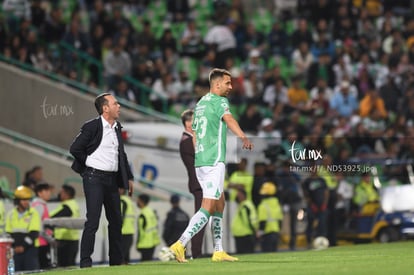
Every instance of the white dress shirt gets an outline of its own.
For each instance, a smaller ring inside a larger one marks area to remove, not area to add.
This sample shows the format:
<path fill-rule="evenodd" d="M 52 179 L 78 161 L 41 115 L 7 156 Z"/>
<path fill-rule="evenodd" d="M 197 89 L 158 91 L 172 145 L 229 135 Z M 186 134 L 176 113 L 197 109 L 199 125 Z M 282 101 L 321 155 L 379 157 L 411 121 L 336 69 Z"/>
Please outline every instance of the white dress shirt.
<path fill-rule="evenodd" d="M 97 149 L 93 153 L 87 157 L 85 164 L 88 167 L 110 172 L 118 172 L 118 145 L 119 145 L 116 132 L 117 122 L 114 123 L 112 127 L 101 115 L 101 119 L 103 128 L 103 134 L 101 142 Z"/>

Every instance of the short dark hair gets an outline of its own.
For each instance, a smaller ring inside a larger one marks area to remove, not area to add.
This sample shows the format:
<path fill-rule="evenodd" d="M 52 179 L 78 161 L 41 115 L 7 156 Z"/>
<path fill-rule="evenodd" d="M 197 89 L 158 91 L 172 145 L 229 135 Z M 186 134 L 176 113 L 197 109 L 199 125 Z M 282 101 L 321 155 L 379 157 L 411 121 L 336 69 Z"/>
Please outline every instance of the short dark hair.
<path fill-rule="evenodd" d="M 170 202 L 171 204 L 175 204 L 180 202 L 180 196 L 176 194 L 173 194 L 170 198 Z"/>
<path fill-rule="evenodd" d="M 34 191 L 36 195 L 40 192 L 44 190 L 52 189 L 52 186 L 49 184 L 45 182 L 43 182 L 36 184 L 36 186 L 34 187 Z"/>
<path fill-rule="evenodd" d="M 66 194 L 70 196 L 72 198 L 74 198 L 76 194 L 76 193 L 75 189 L 72 186 L 65 184 L 61 186 L 63 187 L 62 188 Z"/>
<path fill-rule="evenodd" d="M 225 75 L 227 75 L 231 77 L 231 73 L 228 71 L 224 69 L 217 68 L 213 68 L 215 69 L 212 69 L 209 75 L 209 81 L 211 84 L 211 81 L 218 78 L 222 78 Z"/>
<path fill-rule="evenodd" d="M 149 195 L 145 194 L 142 194 L 138 196 L 139 201 L 140 200 L 146 205 L 149 203 L 150 199 Z"/>
<path fill-rule="evenodd" d="M 99 95 L 95 98 L 95 107 L 99 115 L 101 115 L 103 112 L 103 106 L 107 104 L 108 104 L 108 100 L 104 97 L 112 94 L 108 93 L 103 93 Z"/>
<path fill-rule="evenodd" d="M 185 126 L 185 122 L 192 120 L 192 115 L 193 117 L 194 111 L 192 109 L 188 109 L 184 111 L 181 114 L 181 120 L 183 125 Z"/>

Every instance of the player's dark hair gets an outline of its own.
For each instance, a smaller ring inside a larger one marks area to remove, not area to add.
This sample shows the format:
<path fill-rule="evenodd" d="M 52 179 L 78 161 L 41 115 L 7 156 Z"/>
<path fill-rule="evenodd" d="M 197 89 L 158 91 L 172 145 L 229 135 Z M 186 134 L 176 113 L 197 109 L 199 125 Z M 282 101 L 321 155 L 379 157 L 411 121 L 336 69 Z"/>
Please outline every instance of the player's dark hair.
<path fill-rule="evenodd" d="M 108 100 L 104 97 L 111 94 L 109 93 L 103 93 L 99 95 L 98 95 L 95 100 L 95 107 L 99 115 L 102 115 L 103 111 L 103 106 L 107 104 L 108 104 Z"/>
<path fill-rule="evenodd" d="M 192 120 L 192 115 L 193 117 L 194 111 L 192 109 L 188 109 L 184 111 L 181 114 L 181 120 L 183 125 L 185 126 L 185 122 Z"/>
<path fill-rule="evenodd" d="M 231 73 L 228 71 L 224 69 L 217 68 L 213 68 L 215 69 L 212 69 L 209 75 L 209 81 L 210 83 L 214 80 L 218 78 L 222 78 L 225 75 L 227 75 L 231 77 Z"/>

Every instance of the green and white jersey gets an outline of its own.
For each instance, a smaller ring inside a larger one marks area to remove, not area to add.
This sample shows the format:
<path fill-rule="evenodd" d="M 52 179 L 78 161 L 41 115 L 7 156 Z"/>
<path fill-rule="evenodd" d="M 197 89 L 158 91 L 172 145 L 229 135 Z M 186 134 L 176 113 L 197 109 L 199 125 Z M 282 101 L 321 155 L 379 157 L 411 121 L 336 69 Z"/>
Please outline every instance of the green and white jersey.
<path fill-rule="evenodd" d="M 222 97 L 212 93 L 208 93 L 200 99 L 195 108 L 194 113 L 194 117 L 192 127 L 196 135 L 195 158 L 195 167 L 206 166 L 214 166 L 219 162 L 225 162 L 226 156 L 227 124 L 222 120 L 223 114 L 231 114 L 229 110 L 229 103 L 227 97 Z"/>

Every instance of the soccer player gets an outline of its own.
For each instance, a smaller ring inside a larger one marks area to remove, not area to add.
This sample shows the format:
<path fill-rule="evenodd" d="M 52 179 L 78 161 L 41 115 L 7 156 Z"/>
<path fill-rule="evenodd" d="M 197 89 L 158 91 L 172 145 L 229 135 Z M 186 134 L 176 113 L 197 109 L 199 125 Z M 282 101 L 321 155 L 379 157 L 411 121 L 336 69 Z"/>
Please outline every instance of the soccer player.
<path fill-rule="evenodd" d="M 194 214 L 179 240 L 172 245 L 170 249 L 178 262 L 188 262 L 185 258 L 185 247 L 192 237 L 200 231 L 208 222 L 210 217 L 212 218 L 211 228 L 212 232 L 214 247 L 214 252 L 211 260 L 217 262 L 224 261 L 237 261 L 238 259 L 227 254 L 223 249 L 222 242 L 223 232 L 222 223 L 225 200 L 223 190 L 225 171 L 226 148 L 227 134 L 227 126 L 238 137 L 242 140 L 242 148 L 250 150 L 253 149 L 253 145 L 241 129 L 239 125 L 230 112 L 227 96 L 232 89 L 231 78 L 231 74 L 226 70 L 215 68 L 209 73 L 210 92 L 201 98 L 195 107 L 192 127 L 194 131 L 195 149 L 195 160 L 196 174 L 202 188 L 203 194 L 203 198 L 201 208 Z"/>

